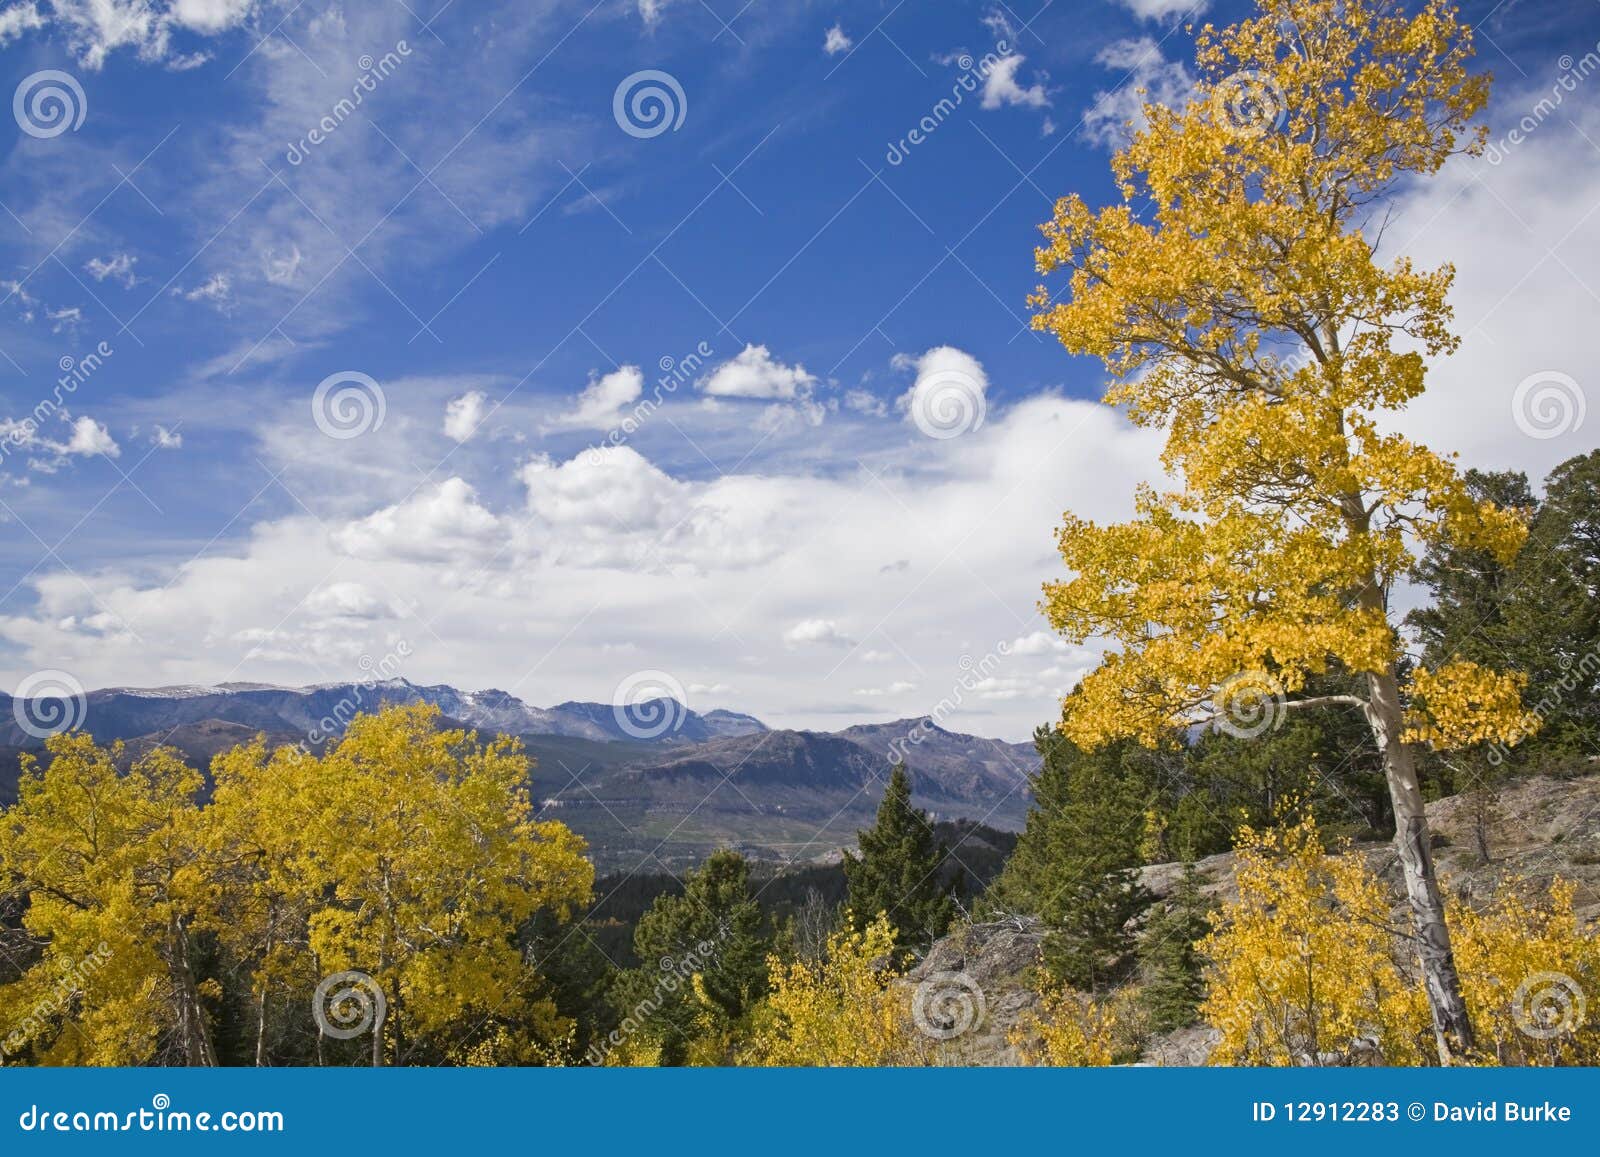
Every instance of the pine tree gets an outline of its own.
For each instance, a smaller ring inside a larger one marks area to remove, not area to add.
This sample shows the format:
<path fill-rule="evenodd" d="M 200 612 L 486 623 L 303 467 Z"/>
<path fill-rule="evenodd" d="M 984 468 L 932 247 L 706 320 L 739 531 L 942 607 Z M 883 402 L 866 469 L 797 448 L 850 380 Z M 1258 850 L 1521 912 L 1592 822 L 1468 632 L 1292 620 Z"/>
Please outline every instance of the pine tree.
<path fill-rule="evenodd" d="M 611 1001 L 625 1031 L 632 1027 L 658 1046 L 661 1064 L 680 1065 L 698 1059 L 725 1061 L 735 1032 L 766 991 L 768 941 L 763 933 L 763 918 L 749 890 L 748 865 L 736 851 L 717 851 L 686 878 L 684 893 L 660 895 L 641 919 L 634 933 L 634 948 L 641 965 L 618 974 Z"/>
<path fill-rule="evenodd" d="M 887 914 L 899 955 L 926 945 L 947 929 L 955 912 L 953 898 L 941 879 L 946 849 L 936 837 L 927 814 L 912 805 L 911 781 L 904 764 L 895 764 L 873 828 L 859 832 L 859 856 L 845 852 L 843 866 L 848 886 L 850 912 L 857 931 L 865 931 L 880 913 Z"/>
<path fill-rule="evenodd" d="M 1504 640 L 1515 664 L 1530 675 L 1525 701 L 1544 724 L 1529 744 L 1529 756 L 1563 760 L 1600 755 L 1600 601 L 1594 594 L 1600 587 L 1600 450 L 1562 462 L 1545 480 L 1545 497 L 1533 519 L 1528 542 L 1516 563 L 1506 604 Z"/>
<path fill-rule="evenodd" d="M 1146 905 L 1147 897 L 1137 880 L 1147 798 L 1138 762 L 1148 756 L 1132 742 L 1118 742 L 1088 753 L 1052 729 L 1041 728 L 1035 738 L 1044 762 L 1034 785 L 1034 803 L 1013 855 L 988 894 L 988 907 L 1035 914 L 1052 930 L 1043 949 L 1047 970 L 1057 979 L 1084 989 L 1106 980 L 1132 944 L 1125 925 Z"/>
<path fill-rule="evenodd" d="M 1142 982 L 1140 997 L 1153 1032 L 1167 1032 L 1194 1022 L 1205 988 L 1202 972 L 1203 958 L 1197 945 L 1211 930 L 1207 916 L 1212 906 L 1201 890 L 1201 878 L 1193 863 L 1187 863 L 1169 899 L 1156 908 L 1141 939 L 1138 952 Z"/>

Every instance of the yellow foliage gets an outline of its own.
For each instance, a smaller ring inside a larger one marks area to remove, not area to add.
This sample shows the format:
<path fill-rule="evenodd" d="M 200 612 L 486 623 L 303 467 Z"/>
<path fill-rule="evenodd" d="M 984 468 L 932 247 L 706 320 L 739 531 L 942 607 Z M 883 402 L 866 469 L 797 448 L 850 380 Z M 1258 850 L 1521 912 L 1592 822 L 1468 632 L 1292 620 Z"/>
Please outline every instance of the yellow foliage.
<path fill-rule="evenodd" d="M 1575 887 L 1557 878 L 1544 896 L 1531 901 L 1510 887 L 1502 890 L 1481 912 L 1458 901 L 1451 908 L 1452 938 L 1483 1061 L 1522 1065 L 1600 1065 L 1600 933 L 1582 928 L 1573 908 Z"/>
<path fill-rule="evenodd" d="M 1134 1058 L 1142 1033 L 1137 1008 L 1137 990 L 1129 988 L 1103 998 L 1069 989 L 1041 994 L 1042 1014 L 1018 1025 L 1008 1035 L 1008 1042 L 1019 1050 L 1026 1064 L 1065 1067 L 1100 1067 L 1127 1061 Z"/>
<path fill-rule="evenodd" d="M 42 945 L 42 955 L 15 981 L 0 987 L 0 1048 L 4 1059 L 67 1065 L 128 1065 L 164 1059 L 176 1063 L 209 1063 L 211 1055 L 201 1012 L 201 994 L 191 965 L 190 916 L 198 885 L 195 797 L 202 778 L 167 749 L 156 749 L 136 759 L 125 775 L 117 770 L 123 747 L 100 748 L 85 734 L 59 734 L 46 741 L 51 763 L 42 772 L 33 756 L 24 755 L 17 803 L 0 815 L 0 891 L 28 896 L 22 927 Z"/>
<path fill-rule="evenodd" d="M 1480 148 L 1481 132 L 1468 127 L 1487 99 L 1487 78 L 1467 73 L 1472 35 L 1445 0 L 1426 0 L 1412 13 L 1379 0 L 1258 0 L 1259 15 L 1222 31 L 1207 26 L 1198 36 L 1198 84 L 1184 108 L 1146 107 L 1146 123 L 1112 162 L 1122 202 L 1095 212 L 1074 194 L 1058 202 L 1036 255 L 1039 273 L 1068 279 L 1059 298 L 1043 285 L 1033 298 L 1035 328 L 1052 333 L 1073 353 L 1100 357 L 1112 375 L 1105 401 L 1125 408 L 1135 423 L 1166 429 L 1165 465 L 1178 486 L 1171 494 L 1141 489 L 1132 521 L 1104 526 L 1067 514 L 1057 542 L 1070 577 L 1046 587 L 1043 611 L 1070 641 L 1103 638 L 1119 645 L 1064 704 L 1063 731 L 1083 747 L 1130 735 L 1152 744 L 1196 718 L 1217 713 L 1216 690 L 1241 673 L 1260 673 L 1289 698 L 1329 667 L 1391 677 L 1401 657 L 1381 594 L 1412 565 L 1415 544 L 1449 540 L 1511 558 L 1526 535 L 1521 514 L 1474 500 L 1451 459 L 1390 432 L 1387 416 L 1422 393 L 1428 358 L 1451 353 L 1450 267 L 1418 271 L 1404 257 L 1382 266 L 1364 229 L 1372 204 L 1407 176 L 1432 174 L 1453 154 Z M 1457 721 L 1443 696 L 1429 723 L 1434 742 L 1508 734 L 1504 711 Z"/>
<path fill-rule="evenodd" d="M 1237 868 L 1238 898 L 1214 916 L 1215 930 L 1200 945 L 1210 963 L 1207 992 L 1199 1014 L 1223 1035 L 1212 1057 L 1214 1063 L 1280 1065 L 1347 1063 L 1360 1055 L 1392 1065 L 1423 1063 L 1432 1045 L 1429 1013 L 1423 987 L 1399 967 L 1387 893 L 1358 856 L 1330 854 L 1323 846 L 1314 821 L 1308 818 L 1291 827 L 1241 834 Z"/>
<path fill-rule="evenodd" d="M 1214 916 L 1215 929 L 1200 945 L 1209 962 L 1207 994 L 1199 1012 L 1223 1037 L 1211 1060 L 1225 1064 L 1383 1063 L 1394 1066 L 1434 1063 L 1430 1012 L 1404 928 L 1391 927 L 1391 896 L 1359 855 L 1334 855 L 1324 848 L 1312 821 L 1294 827 L 1244 835 L 1237 867 L 1239 897 Z M 1516 887 L 1506 886 L 1480 911 L 1457 898 L 1449 907 L 1449 924 L 1464 996 L 1479 1040 L 1469 1062 L 1531 1065 L 1600 1063 L 1600 1009 L 1588 1010 L 1587 996 L 1600 990 L 1600 934 L 1583 928 L 1573 909 L 1574 887 L 1558 880 L 1543 897 L 1531 902 Z"/>
<path fill-rule="evenodd" d="M 247 978 L 263 1019 L 274 998 L 312 1033 L 311 991 L 322 976 L 349 969 L 369 973 L 384 993 L 388 1014 L 380 1029 L 395 1055 L 399 1038 L 456 1063 L 545 1063 L 561 1058 L 569 1029 L 519 953 L 517 931 L 539 910 L 564 914 L 589 898 L 594 874 L 582 840 L 561 824 L 535 821 L 526 788 L 528 760 L 511 738 L 481 744 L 468 732 L 438 730 L 436 708 L 410 706 L 356 718 L 341 741 L 321 758 L 257 741 L 216 757 L 214 800 L 202 810 L 194 803 L 203 778 L 169 749 L 153 750 L 119 775 L 120 744 L 106 750 L 81 733 L 51 737 L 47 770 L 26 756 L 17 803 L 0 815 L 0 890 L 28 898 L 22 922 L 43 953 L 19 979 L 0 988 L 0 1044 L 5 1057 L 64 1064 L 215 1063 L 206 1021 L 222 994 L 217 979 L 196 976 L 191 936 L 207 931 Z"/>
<path fill-rule="evenodd" d="M 1498 673 L 1469 661 L 1456 660 L 1433 671 L 1418 667 L 1412 678 L 1413 708 L 1409 718 L 1412 739 L 1444 750 L 1459 750 L 1480 743 L 1504 742 L 1515 743 L 1539 730 L 1542 721 L 1535 713 L 1523 710 L 1522 695 L 1528 681 L 1525 673 Z"/>
<path fill-rule="evenodd" d="M 844 930 L 830 937 L 825 959 L 814 963 L 802 961 L 786 964 L 776 957 L 769 959 L 770 994 L 756 1012 L 753 1037 L 739 1064 L 769 1066 L 875 1066 L 907 1063 L 920 1046 L 902 995 L 892 987 L 898 975 L 891 965 L 895 935 L 886 917 L 881 915 L 863 931 Z"/>

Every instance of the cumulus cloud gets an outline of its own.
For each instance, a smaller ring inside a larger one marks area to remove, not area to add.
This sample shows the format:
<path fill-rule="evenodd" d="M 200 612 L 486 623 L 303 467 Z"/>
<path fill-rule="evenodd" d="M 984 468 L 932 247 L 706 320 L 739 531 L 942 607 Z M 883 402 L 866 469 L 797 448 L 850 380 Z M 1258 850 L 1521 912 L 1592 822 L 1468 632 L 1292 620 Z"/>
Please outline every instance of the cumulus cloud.
<path fill-rule="evenodd" d="M 458 443 L 464 443 L 475 435 L 487 412 L 487 397 L 482 391 L 472 390 L 450 400 L 447 404 L 442 428 L 445 435 Z"/>
<path fill-rule="evenodd" d="M 854 645 L 854 640 L 840 630 L 836 622 L 828 619 L 812 618 L 795 623 L 783 633 L 783 641 L 790 646 L 824 646 L 847 647 Z"/>
<path fill-rule="evenodd" d="M 791 400 L 808 393 L 816 381 L 800 364 L 786 365 L 774 359 L 767 346 L 748 344 L 740 354 L 716 367 L 709 375 L 697 383 L 697 387 L 709 396 Z"/>
<path fill-rule="evenodd" d="M 1018 655 L 1038 655 L 1063 652 L 1068 649 L 1067 644 L 1058 636 L 1042 630 L 1015 639 L 1009 644 L 1008 653 Z"/>
<path fill-rule="evenodd" d="M 625 365 L 611 373 L 591 379 L 587 387 L 578 394 L 572 407 L 547 424 L 550 429 L 570 428 L 608 430 L 620 424 L 625 415 L 623 411 L 642 396 L 644 381 L 643 374 L 639 366 Z"/>
<path fill-rule="evenodd" d="M 50 15 L 82 66 L 97 71 L 111 54 L 122 49 L 134 51 L 141 59 L 183 66 L 196 54 L 174 54 L 170 48 L 174 29 L 202 35 L 215 35 L 241 24 L 258 8 L 257 0 L 128 0 L 51 0 Z M 0 12 L 0 45 L 26 31 L 48 28 L 52 23 L 35 3 L 25 3 Z"/>
<path fill-rule="evenodd" d="M 841 24 L 836 23 L 825 33 L 824 50 L 827 55 L 832 56 L 847 51 L 853 47 L 854 42 L 843 30 Z"/>
<path fill-rule="evenodd" d="M 18 38 L 27 32 L 44 28 L 46 20 L 37 3 L 30 2 L 15 4 L 0 12 L 0 47 Z"/>
<path fill-rule="evenodd" d="M 928 427 L 959 425 L 967 429 L 975 429 L 982 425 L 987 407 L 988 378 L 981 364 L 971 355 L 953 346 L 937 346 L 918 356 L 897 354 L 891 363 L 898 369 L 916 371 L 913 385 L 898 399 L 897 404 L 909 421 Z"/>
<path fill-rule="evenodd" d="M 122 452 L 106 426 L 86 416 L 80 416 L 72 424 L 70 437 L 64 447 L 65 453 L 80 456 L 103 455 L 116 458 Z"/>
<path fill-rule="evenodd" d="M 1017 106 L 1033 108 L 1044 108 L 1050 104 L 1050 99 L 1042 83 L 1038 82 L 1025 86 L 1018 82 L 1018 72 L 1027 57 L 1013 53 L 999 59 L 985 76 L 980 106 L 989 111 L 1005 106 Z"/>
<path fill-rule="evenodd" d="M 453 562 L 478 558 L 491 551 L 502 528 L 499 518 L 479 503 L 475 489 L 460 477 L 453 477 L 403 502 L 385 507 L 336 531 L 333 540 L 340 551 L 367 560 L 412 560 Z"/>
<path fill-rule="evenodd" d="M 162 450 L 179 450 L 183 444 L 182 434 L 175 430 L 158 424 L 154 428 L 150 441 L 155 448 Z"/>
<path fill-rule="evenodd" d="M 1160 22 L 1182 17 L 1196 16 L 1204 12 L 1209 6 L 1209 0 L 1117 0 L 1121 5 L 1143 21 Z"/>
<path fill-rule="evenodd" d="M 1165 59 L 1156 41 L 1147 35 L 1115 41 L 1101 50 L 1095 59 L 1102 67 L 1122 75 L 1112 88 L 1098 91 L 1083 115 L 1083 129 L 1086 139 L 1109 148 L 1118 147 L 1127 141 L 1131 129 L 1138 129 L 1145 123 L 1144 108 L 1148 103 L 1177 108 L 1186 102 L 1194 86 L 1194 77 L 1183 63 Z"/>
<path fill-rule="evenodd" d="M 1016 404 L 959 440 L 962 453 L 929 455 L 930 442 L 913 428 L 877 433 L 873 483 L 843 471 L 776 473 L 757 469 L 704 480 L 678 474 L 630 447 L 563 460 L 540 456 L 520 464 L 512 494 L 457 478 L 321 523 L 303 513 L 259 522 L 237 551 L 214 552 L 165 574 L 138 568 L 33 576 L 34 607 L 0 612 L 0 633 L 26 670 L 54 662 L 92 683 L 172 683 L 243 677 L 293 683 L 360 677 L 358 658 L 410 641 L 414 677 L 471 687 L 500 686 L 535 703 L 608 697 L 621 674 L 646 667 L 674 671 L 683 683 L 737 683 L 737 707 L 781 725 L 837 727 L 838 715 L 803 703 L 853 700 L 897 715 L 929 710 L 961 674 L 974 639 L 1009 639 L 1059 565 L 1049 544 L 1064 505 L 1095 519 L 1125 516 L 1134 482 L 1154 477 L 1158 441 L 1094 403 L 1042 396 Z M 1049 690 L 995 685 L 971 696 L 960 728 L 1021 739 L 1056 709 Z M 338 454 L 318 467 L 350 471 L 340 493 L 360 495 L 369 476 Z M 892 679 L 862 681 L 860 664 L 905 664 Z M 885 571 L 885 560 L 915 559 L 916 566 Z M 860 687 L 883 689 L 884 697 L 857 698 Z M 1000 669 L 992 677 L 1022 679 L 1024 672 Z"/>

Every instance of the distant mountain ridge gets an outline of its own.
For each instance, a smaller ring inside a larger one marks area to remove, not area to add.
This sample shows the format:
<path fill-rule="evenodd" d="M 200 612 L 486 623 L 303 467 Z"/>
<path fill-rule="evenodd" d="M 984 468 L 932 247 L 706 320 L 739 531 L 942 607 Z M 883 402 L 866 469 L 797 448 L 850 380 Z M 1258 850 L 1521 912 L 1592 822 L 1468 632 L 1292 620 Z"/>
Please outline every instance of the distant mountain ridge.
<path fill-rule="evenodd" d="M 1033 746 L 951 732 L 929 717 L 851 726 L 835 733 L 771 728 L 753 716 L 722 709 L 699 713 L 672 699 L 652 699 L 623 708 L 573 700 L 542 709 L 497 689 L 472 692 L 399 680 L 295 688 L 233 682 L 215 687 L 111 688 L 89 692 L 71 721 L 101 742 L 124 740 L 131 758 L 159 744 L 175 747 L 197 768 L 206 769 L 213 755 L 262 733 L 271 747 L 336 738 L 354 716 L 392 704 L 432 703 L 451 724 L 519 736 L 534 761 L 529 787 L 540 811 L 561 819 L 590 841 L 591 854 L 603 870 L 628 870 L 640 863 L 692 865 L 716 847 L 735 846 L 754 856 L 789 860 L 826 858 L 853 841 L 856 830 L 870 824 L 893 762 L 904 760 L 911 774 L 914 801 L 938 819 L 973 821 L 1000 829 L 1019 830 L 1031 801 L 1030 778 L 1040 764 Z M 49 717 L 0 695 L 0 805 L 15 798 L 19 754 L 44 745 L 18 719 Z"/>
<path fill-rule="evenodd" d="M 611 704 L 568 702 L 549 708 L 535 707 L 497 688 L 466 693 L 448 685 L 416 685 L 402 678 L 381 681 L 328 684 L 294 688 L 250 683 L 152 688 L 110 688 L 88 692 L 79 726 L 102 741 L 133 739 L 215 719 L 271 733 L 338 734 L 355 714 L 374 711 L 387 704 L 432 703 L 448 718 L 481 730 L 515 734 L 545 734 L 599 740 L 688 743 L 767 730 L 755 717 L 718 709 L 702 715 L 670 699 L 654 699 L 616 709 Z M 29 717 L 9 695 L 0 696 L 0 746 L 32 747 L 40 742 L 23 727 L 18 716 Z"/>

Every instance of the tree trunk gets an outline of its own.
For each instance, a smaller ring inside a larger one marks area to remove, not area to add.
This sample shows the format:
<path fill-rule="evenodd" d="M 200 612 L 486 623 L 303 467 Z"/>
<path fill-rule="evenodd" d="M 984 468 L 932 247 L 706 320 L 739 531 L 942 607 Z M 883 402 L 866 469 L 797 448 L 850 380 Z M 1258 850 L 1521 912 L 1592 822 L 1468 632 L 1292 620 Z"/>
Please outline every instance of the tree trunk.
<path fill-rule="evenodd" d="M 256 1067 L 263 1067 L 265 1063 L 265 1050 L 268 1000 L 265 986 L 258 997 L 257 1020 L 257 1037 L 254 1062 Z"/>
<path fill-rule="evenodd" d="M 186 1066 L 214 1067 L 217 1063 L 209 1037 L 190 960 L 188 934 L 180 918 L 174 910 L 169 917 L 169 967 L 176 990 L 178 1021 L 178 1033 Z"/>
<path fill-rule="evenodd" d="M 1411 745 L 1405 741 L 1403 713 L 1397 681 L 1392 672 L 1369 674 L 1370 702 L 1366 713 L 1383 760 L 1396 823 L 1395 847 L 1402 866 L 1407 895 L 1415 928 L 1418 954 L 1433 1021 L 1441 1064 L 1450 1065 L 1452 1058 L 1473 1048 L 1473 1036 L 1455 963 L 1441 895 L 1432 859 L 1429 833 Z"/>

